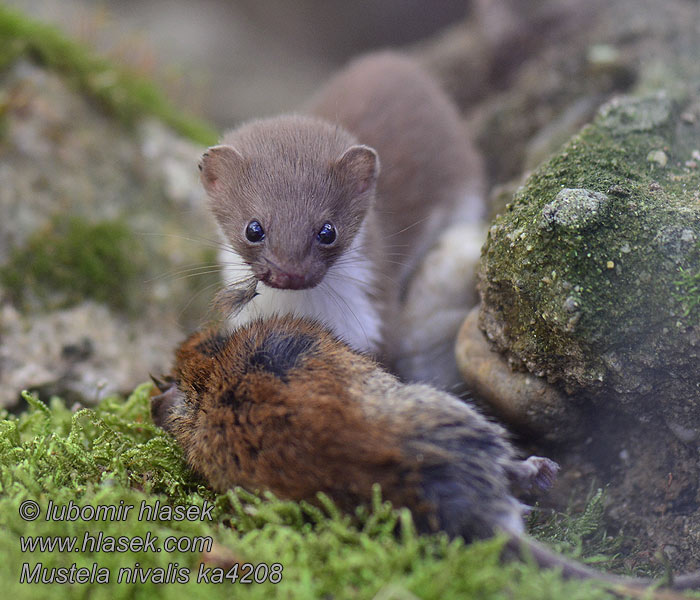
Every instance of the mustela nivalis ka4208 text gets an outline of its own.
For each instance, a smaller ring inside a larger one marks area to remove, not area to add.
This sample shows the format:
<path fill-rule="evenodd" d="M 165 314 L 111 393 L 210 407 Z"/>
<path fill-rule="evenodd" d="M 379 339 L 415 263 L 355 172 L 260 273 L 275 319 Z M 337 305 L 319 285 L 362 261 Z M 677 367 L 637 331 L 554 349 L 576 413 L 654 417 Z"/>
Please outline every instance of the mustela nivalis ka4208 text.
<path fill-rule="evenodd" d="M 257 317 L 284 314 L 312 317 L 324 323 L 355 349 L 378 353 L 386 336 L 385 326 L 397 309 L 398 298 L 419 258 L 435 240 L 457 205 L 474 220 L 481 218 L 481 168 L 455 107 L 432 79 L 408 58 L 387 51 L 359 58 L 338 74 L 311 100 L 306 113 L 252 121 L 225 135 L 221 144 L 208 149 L 200 164 L 202 181 L 210 200 L 210 205 L 231 251 L 221 253 L 226 288 L 221 297 L 230 304 L 230 322 L 237 326 Z"/>

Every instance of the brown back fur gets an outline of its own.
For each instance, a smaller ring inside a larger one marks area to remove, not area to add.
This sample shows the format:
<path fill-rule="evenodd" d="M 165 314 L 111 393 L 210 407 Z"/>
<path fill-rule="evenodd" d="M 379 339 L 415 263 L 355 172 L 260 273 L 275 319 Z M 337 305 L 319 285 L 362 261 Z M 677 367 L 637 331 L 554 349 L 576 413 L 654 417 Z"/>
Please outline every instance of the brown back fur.
<path fill-rule="evenodd" d="M 406 262 L 403 275 L 408 275 L 414 265 L 410 255 L 424 252 L 447 221 L 449 211 L 468 195 L 472 195 L 474 203 L 469 209 L 474 222 L 484 216 L 479 200 L 482 194 L 482 168 L 479 157 L 469 142 L 469 138 L 456 108 L 436 82 L 410 59 L 397 53 L 387 51 L 360 57 L 343 70 L 313 97 L 307 108 L 312 114 L 342 125 L 362 143 L 371 146 L 378 152 L 383 168 L 378 181 L 376 210 L 387 255 L 396 253 L 402 255 L 381 266 L 385 274 L 398 272 L 394 261 Z M 429 216 L 439 210 L 445 211 L 441 217 L 429 223 Z"/>
<path fill-rule="evenodd" d="M 404 385 L 368 357 L 355 352 L 315 322 L 289 316 L 252 322 L 227 335 L 212 331 L 194 334 L 178 348 L 173 376 L 176 384 L 152 401 L 154 421 L 173 434 L 184 449 L 189 464 L 219 491 L 239 484 L 250 489 L 269 489 L 282 498 L 313 501 L 319 491 L 325 492 L 346 510 L 370 501 L 372 484 L 380 483 L 384 497 L 396 505 L 410 507 L 421 529 L 434 530 L 440 528 L 467 537 L 491 535 L 496 527 L 518 526 L 521 509 L 509 492 L 509 478 L 521 468 L 502 429 L 453 396 L 424 385 Z"/>
<path fill-rule="evenodd" d="M 317 492 L 325 492 L 347 511 L 370 499 L 372 483 L 380 483 L 383 489 L 392 490 L 396 503 L 419 506 L 415 488 L 418 478 L 399 449 L 398 438 L 400 432 L 387 421 L 368 422 L 347 391 L 348 377 L 364 377 L 375 368 L 371 359 L 353 360 L 351 368 L 347 369 L 350 350 L 317 327 L 287 319 L 253 323 L 246 331 L 249 335 L 220 337 L 215 331 L 194 334 L 177 351 L 175 377 L 185 397 L 182 406 L 160 411 L 163 427 L 173 433 L 185 450 L 188 462 L 219 491 L 238 485 L 254 489 L 265 488 L 286 499 L 315 501 Z"/>

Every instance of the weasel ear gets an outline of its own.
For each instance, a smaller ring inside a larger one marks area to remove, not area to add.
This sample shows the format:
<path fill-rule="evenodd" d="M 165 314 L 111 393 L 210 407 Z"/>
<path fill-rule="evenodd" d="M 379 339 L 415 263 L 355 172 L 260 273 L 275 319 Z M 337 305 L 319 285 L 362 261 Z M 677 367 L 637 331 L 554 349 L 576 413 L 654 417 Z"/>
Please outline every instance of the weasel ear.
<path fill-rule="evenodd" d="M 370 147 L 363 145 L 353 145 L 345 151 L 342 155 L 334 164 L 334 168 L 343 182 L 350 185 L 354 195 L 360 195 L 371 189 L 376 183 L 377 178 L 380 169 L 378 156 L 375 150 Z"/>
<path fill-rule="evenodd" d="M 245 164 L 245 160 L 241 154 L 233 147 L 228 145 L 217 145 L 209 148 L 203 155 L 199 165 L 201 181 L 205 189 L 210 195 L 221 189 L 221 185 L 227 182 L 231 183 L 235 178 Z"/>

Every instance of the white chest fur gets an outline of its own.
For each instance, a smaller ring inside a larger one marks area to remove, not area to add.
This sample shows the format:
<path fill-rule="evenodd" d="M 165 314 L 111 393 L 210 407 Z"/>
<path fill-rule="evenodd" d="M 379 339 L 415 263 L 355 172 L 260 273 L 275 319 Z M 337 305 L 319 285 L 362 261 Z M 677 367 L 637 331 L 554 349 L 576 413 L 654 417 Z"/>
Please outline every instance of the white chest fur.
<path fill-rule="evenodd" d="M 235 328 L 257 318 L 288 314 L 313 318 L 324 324 L 343 340 L 356 350 L 377 353 L 381 343 L 381 322 L 376 298 L 372 297 L 376 274 L 370 261 L 361 250 L 364 241 L 365 231 L 364 226 L 357 235 L 350 248 L 328 270 L 322 282 L 314 288 L 302 290 L 280 290 L 259 283 L 257 289 L 258 295 L 244 307 L 240 313 L 228 321 Z M 237 255 L 227 251 L 221 251 L 219 258 L 223 268 L 224 283 L 234 282 L 251 273 L 250 268 Z"/>

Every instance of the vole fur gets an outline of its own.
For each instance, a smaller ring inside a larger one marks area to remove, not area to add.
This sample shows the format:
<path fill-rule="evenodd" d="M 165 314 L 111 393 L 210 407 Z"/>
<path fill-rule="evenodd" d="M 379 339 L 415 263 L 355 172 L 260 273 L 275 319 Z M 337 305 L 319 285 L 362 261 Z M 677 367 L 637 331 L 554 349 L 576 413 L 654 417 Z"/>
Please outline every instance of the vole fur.
<path fill-rule="evenodd" d="M 560 568 L 567 577 L 596 578 L 625 589 L 649 586 L 653 581 L 602 574 L 557 555 L 525 536 L 522 517 L 525 507 L 511 494 L 510 485 L 548 487 L 553 483 L 558 467 L 553 462 L 539 456 L 520 461 L 502 428 L 456 397 L 423 384 L 403 384 L 368 357 L 356 352 L 316 322 L 289 316 L 251 322 L 232 334 L 215 330 L 196 333 L 179 347 L 170 383 L 158 382 L 161 394 L 152 398 L 153 421 L 174 435 L 183 449 L 189 465 L 219 491 L 238 485 L 253 489 L 267 489 L 284 499 L 315 501 L 317 492 L 325 492 L 345 511 L 370 501 L 372 484 L 380 483 L 383 496 L 397 506 L 410 507 L 419 530 L 426 532 L 439 530 L 470 540 L 506 532 L 512 553 L 532 555 L 541 566 Z M 700 573 L 674 579 L 671 586 L 677 590 L 700 586 Z"/>

